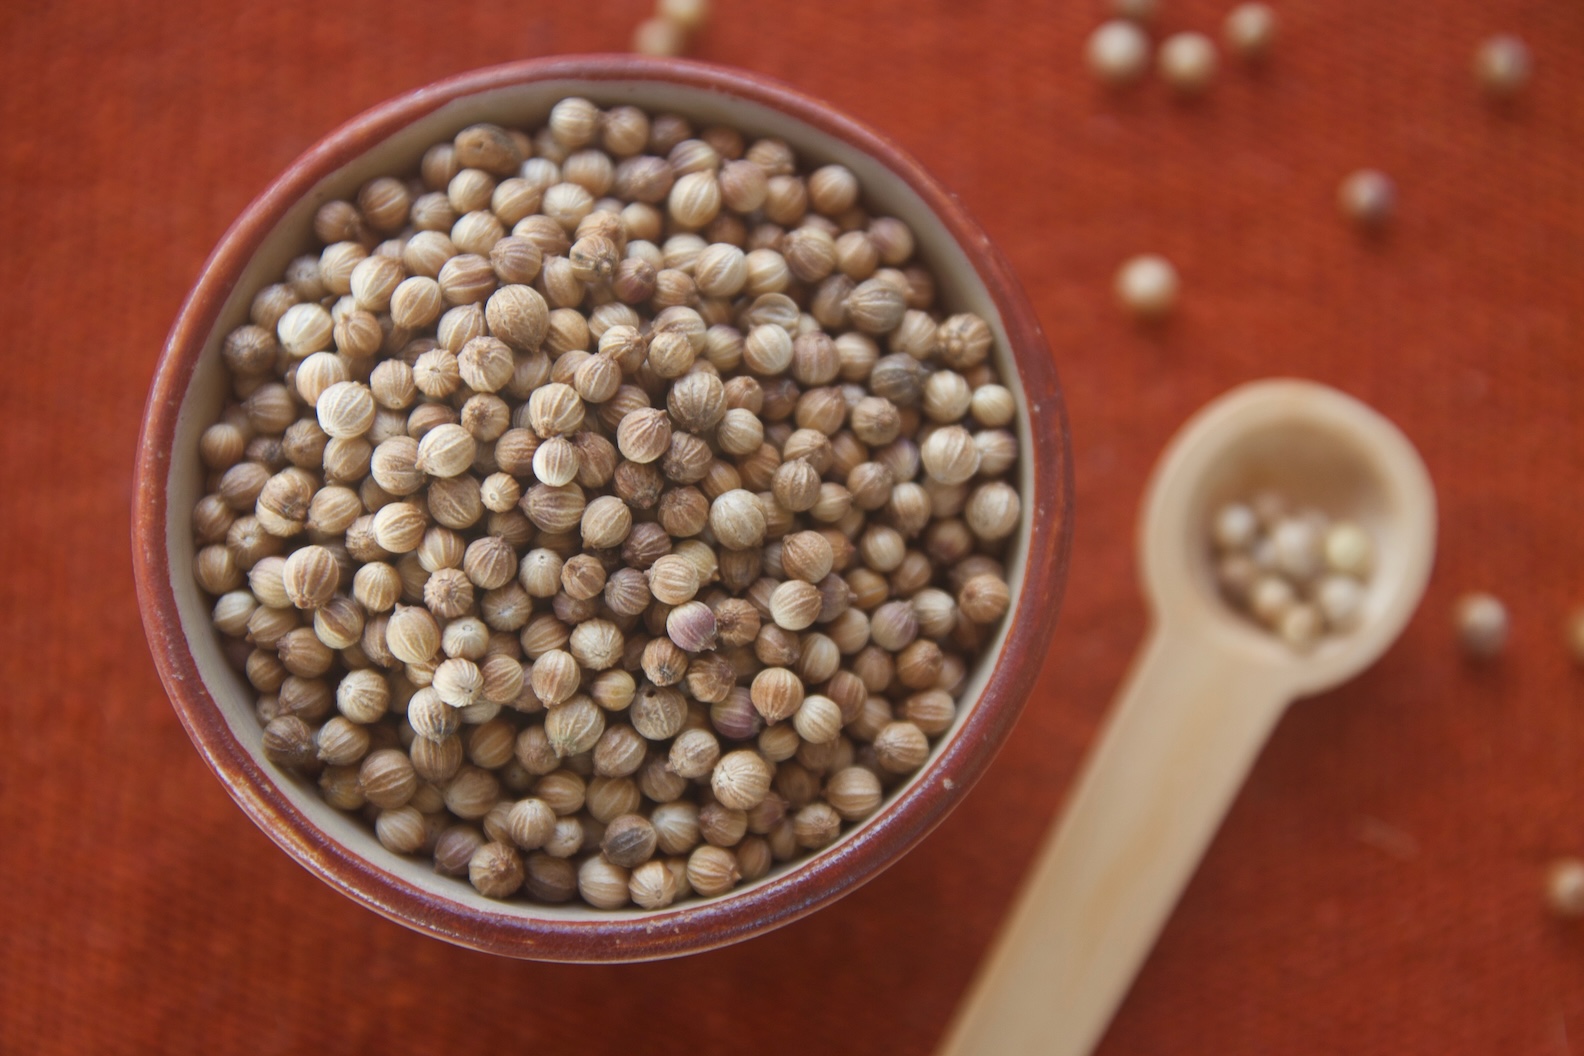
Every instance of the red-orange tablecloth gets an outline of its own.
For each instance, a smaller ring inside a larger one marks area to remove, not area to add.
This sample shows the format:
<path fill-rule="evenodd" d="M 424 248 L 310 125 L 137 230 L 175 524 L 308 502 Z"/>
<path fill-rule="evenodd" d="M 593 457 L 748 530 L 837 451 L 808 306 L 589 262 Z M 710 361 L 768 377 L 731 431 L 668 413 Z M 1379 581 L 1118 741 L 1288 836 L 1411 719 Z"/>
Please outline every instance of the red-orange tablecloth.
<path fill-rule="evenodd" d="M 1356 684 L 1296 708 L 1281 725 L 1103 1046 L 1103 1053 L 1566 1053 L 1584 1044 L 1584 930 L 1548 918 L 1538 889 L 1545 862 L 1584 851 L 1584 678 L 1559 645 L 1563 615 L 1583 601 L 1584 9 L 1569 0 L 1278 1 L 1283 37 L 1265 70 L 1227 69 L 1204 101 L 1183 106 L 1154 81 L 1114 97 L 1093 84 L 1078 59 L 1098 4 L 860 0 L 832 4 L 719 1 L 694 54 L 779 76 L 891 134 L 961 195 L 1022 275 L 1050 337 L 1072 410 L 1079 510 L 1067 607 L 1037 694 L 989 777 L 921 848 L 855 896 L 785 930 L 709 956 L 639 967 L 575 968 L 503 961 L 420 937 L 354 906 L 292 863 L 241 815 L 189 745 L 154 676 L 134 602 L 127 547 L 131 465 L 141 406 L 166 331 L 207 253 L 241 207 L 305 146 L 362 108 L 442 75 L 526 55 L 624 48 L 645 3 L 367 0 L 133 4 L 68 0 L 0 8 L 0 312 L 6 342 L 0 398 L 0 688 L 0 1051 L 271 1051 L 928 1053 L 990 938 L 1145 627 L 1130 544 L 1145 473 L 1170 432 L 1200 403 L 1242 379 L 1290 372 L 1331 382 L 1372 402 L 1403 425 L 1427 456 L 1443 501 L 1442 552 L 1426 604 L 1399 645 Z M 1186 279 L 1182 312 L 1158 335 L 1139 334 L 1113 310 L 1108 285 L 1117 262 L 1142 249 L 1167 253 Z M 1447 633 L 1450 599 L 1469 587 L 1493 587 L 1511 603 L 1516 637 L 1501 662 L 1476 671 L 1459 660 Z M 1537 56 L 1533 89 L 1507 110 L 1484 104 L 1467 72 L 1475 42 L 1495 30 L 1520 33 Z M 1384 239 L 1362 240 L 1334 216 L 1339 177 L 1361 164 L 1383 167 L 1401 184 L 1401 215 Z M 1165 0 L 1162 27 L 1216 30 L 1230 0 Z"/>

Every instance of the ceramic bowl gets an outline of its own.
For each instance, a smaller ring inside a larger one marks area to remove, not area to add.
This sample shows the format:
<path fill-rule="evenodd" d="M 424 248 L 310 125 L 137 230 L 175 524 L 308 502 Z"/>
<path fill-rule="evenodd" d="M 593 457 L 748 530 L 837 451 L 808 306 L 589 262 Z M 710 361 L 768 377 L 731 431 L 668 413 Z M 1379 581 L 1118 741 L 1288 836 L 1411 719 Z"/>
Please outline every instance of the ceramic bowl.
<path fill-rule="evenodd" d="M 137 462 L 134 557 L 145 629 L 168 696 L 197 748 L 248 816 L 297 861 L 348 897 L 395 921 L 453 943 L 509 956 L 554 961 L 633 961 L 686 954 L 729 944 L 796 920 L 870 880 L 925 836 L 970 789 L 1008 735 L 1033 685 L 1052 635 L 1066 572 L 1071 513 L 1071 476 L 1067 423 L 1051 356 L 1034 314 L 1004 260 L 955 199 L 897 146 L 827 105 L 758 75 L 683 61 L 612 55 L 533 60 L 472 72 L 408 93 L 355 118 L 309 150 L 255 200 L 214 249 L 169 336 L 149 397 Z M 1018 397 L 1024 520 L 1008 551 L 1012 609 L 967 680 L 954 726 L 935 743 L 928 764 L 891 792 L 880 810 L 817 854 L 776 867 L 767 877 L 719 897 L 689 900 L 660 911 L 600 911 L 581 906 L 486 900 L 464 880 L 435 874 L 428 860 L 386 852 L 364 821 L 326 805 L 313 782 L 264 761 L 252 687 L 227 661 L 205 597 L 194 582 L 190 516 L 204 483 L 197 438 L 223 407 L 228 385 L 219 351 L 224 335 L 245 320 L 254 291 L 278 278 L 290 260 L 310 247 L 313 212 L 326 200 L 349 197 L 372 176 L 413 171 L 425 147 L 479 121 L 529 128 L 542 122 L 554 102 L 572 94 L 606 105 L 631 104 L 785 139 L 805 162 L 841 162 L 857 174 L 873 211 L 898 216 L 915 231 L 919 255 L 937 274 L 940 303 L 981 314 L 995 330 L 1001 376 Z"/>

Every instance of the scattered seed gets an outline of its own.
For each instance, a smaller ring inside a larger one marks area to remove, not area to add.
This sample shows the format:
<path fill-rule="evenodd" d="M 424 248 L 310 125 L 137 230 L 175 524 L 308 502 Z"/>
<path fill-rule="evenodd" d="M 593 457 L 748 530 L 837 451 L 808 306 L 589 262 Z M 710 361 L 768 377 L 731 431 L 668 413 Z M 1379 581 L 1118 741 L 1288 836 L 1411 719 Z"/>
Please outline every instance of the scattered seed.
<path fill-rule="evenodd" d="M 1508 99 L 1520 92 L 1528 82 L 1532 68 L 1532 59 L 1528 47 L 1518 37 L 1507 34 L 1498 34 L 1490 37 L 1481 42 L 1476 52 L 1473 65 L 1475 75 L 1483 91 L 1492 98 Z"/>
<path fill-rule="evenodd" d="M 1208 36 L 1195 32 L 1180 32 L 1167 37 L 1161 44 L 1157 59 L 1158 72 L 1171 88 L 1182 95 L 1197 95 L 1206 89 L 1215 76 L 1218 64 L 1215 46 Z"/>
<path fill-rule="evenodd" d="M 1118 271 L 1114 283 L 1115 294 L 1124 309 L 1140 319 L 1158 319 L 1168 314 L 1175 306 L 1180 284 L 1177 271 L 1169 261 L 1159 255 L 1145 254 L 1128 259 Z"/>
<path fill-rule="evenodd" d="M 1460 642 L 1466 654 L 1475 659 L 1489 659 L 1501 652 L 1508 638 L 1510 625 L 1507 609 L 1498 599 L 1486 592 L 1464 594 L 1457 602 L 1454 609 L 1454 618 Z"/>
<path fill-rule="evenodd" d="M 1100 80 L 1108 85 L 1117 86 L 1133 83 L 1140 78 L 1148 65 L 1149 55 L 1149 42 L 1145 33 L 1131 21 L 1114 20 L 1101 24 L 1088 38 L 1085 50 L 1086 61 L 1092 73 Z"/>
<path fill-rule="evenodd" d="M 1359 169 L 1346 176 L 1338 189 L 1338 204 L 1343 216 L 1362 228 L 1375 229 L 1385 224 L 1395 211 L 1397 193 L 1394 182 L 1382 172 L 1372 169 Z"/>

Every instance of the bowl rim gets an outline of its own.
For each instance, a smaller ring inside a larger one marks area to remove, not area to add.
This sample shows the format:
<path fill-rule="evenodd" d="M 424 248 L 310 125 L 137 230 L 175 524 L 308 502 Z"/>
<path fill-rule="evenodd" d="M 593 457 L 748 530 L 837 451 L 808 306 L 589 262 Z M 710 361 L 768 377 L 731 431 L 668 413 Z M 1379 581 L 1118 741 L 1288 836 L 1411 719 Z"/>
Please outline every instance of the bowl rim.
<path fill-rule="evenodd" d="M 1030 303 L 1007 263 L 959 202 L 905 151 L 877 132 L 801 91 L 756 73 L 687 60 L 611 54 L 530 59 L 465 72 L 395 96 L 353 118 L 312 145 L 251 202 L 213 249 L 168 335 L 149 394 L 136 455 L 132 543 L 137 594 L 148 643 L 172 706 L 198 751 L 246 814 L 295 860 L 344 895 L 400 924 L 459 945 L 506 956 L 563 962 L 628 962 L 678 956 L 713 949 L 780 927 L 821 908 L 876 876 L 927 835 L 983 774 L 1019 716 L 1041 668 L 1064 591 L 1072 531 L 1072 470 L 1068 422 L 1048 345 Z M 418 889 L 325 834 L 287 799 L 266 767 L 236 738 L 203 681 L 186 639 L 171 580 L 167 532 L 171 454 L 186 390 L 222 310 L 245 266 L 287 210 L 326 177 L 410 123 L 462 97 L 544 80 L 661 82 L 733 95 L 791 117 L 876 159 L 923 200 L 972 263 L 998 311 L 1022 384 L 1032 446 L 1030 528 L 1023 582 L 1003 647 L 973 710 L 930 766 L 938 780 L 919 781 L 853 837 L 774 880 L 738 893 L 639 916 L 571 920 L 483 910 Z"/>

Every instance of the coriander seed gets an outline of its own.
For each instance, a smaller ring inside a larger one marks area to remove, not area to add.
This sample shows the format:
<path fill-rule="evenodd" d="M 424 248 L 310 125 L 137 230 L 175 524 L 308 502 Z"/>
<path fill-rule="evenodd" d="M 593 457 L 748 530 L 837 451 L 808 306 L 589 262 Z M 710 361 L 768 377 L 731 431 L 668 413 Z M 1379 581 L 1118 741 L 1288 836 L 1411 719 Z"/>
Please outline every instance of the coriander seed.
<path fill-rule="evenodd" d="M 1174 90 L 1183 95 L 1197 95 L 1206 89 L 1216 73 L 1217 63 L 1215 46 L 1207 36 L 1194 32 L 1181 32 L 1170 35 L 1162 42 L 1158 52 L 1157 63 L 1159 74 Z"/>
<path fill-rule="evenodd" d="M 1385 173 L 1371 169 L 1361 169 L 1349 174 L 1338 188 L 1338 206 L 1344 217 L 1364 229 L 1378 229 L 1386 223 L 1395 211 L 1397 197 L 1395 184 Z"/>
<path fill-rule="evenodd" d="M 759 804 L 768 792 L 772 774 L 770 766 L 758 753 L 739 749 L 722 756 L 711 774 L 711 787 L 718 801 L 730 809 L 747 810 Z"/>
<path fill-rule="evenodd" d="M 1275 12 L 1268 4 L 1257 2 L 1247 2 L 1239 4 L 1230 11 L 1223 22 L 1223 40 L 1228 49 L 1245 61 L 1254 62 L 1264 58 L 1267 54 L 1276 35 L 1277 19 Z"/>
<path fill-rule="evenodd" d="M 1509 617 L 1505 606 L 1491 594 L 1475 592 L 1463 595 L 1456 602 L 1454 616 L 1460 643 L 1468 656 L 1478 660 L 1489 660 L 1501 652 L 1509 635 Z"/>
<path fill-rule="evenodd" d="M 1508 99 L 1518 94 L 1528 82 L 1532 67 L 1532 59 L 1528 48 L 1520 38 L 1507 34 L 1499 34 L 1483 40 L 1476 51 L 1473 67 L 1475 75 L 1482 89 L 1492 99 Z"/>
<path fill-rule="evenodd" d="M 1114 292 L 1122 307 L 1139 319 L 1148 321 L 1161 319 L 1172 311 L 1177 300 L 1180 282 L 1175 268 L 1163 257 L 1151 253 L 1130 258 L 1118 271 L 1114 281 Z"/>
<path fill-rule="evenodd" d="M 1546 873 L 1546 900 L 1549 907 L 1556 916 L 1566 919 L 1584 918 L 1584 862 L 1577 858 L 1562 858 L 1551 863 Z"/>
<path fill-rule="evenodd" d="M 1149 42 L 1146 34 L 1130 21 L 1115 20 L 1102 23 L 1089 37 L 1084 51 L 1088 67 L 1095 77 L 1108 85 L 1121 86 L 1138 80 L 1146 68 L 1149 57 Z"/>

